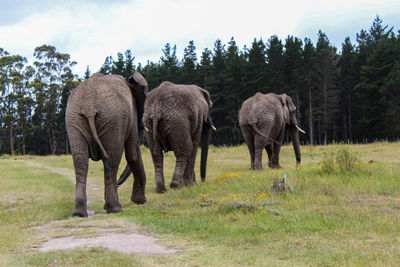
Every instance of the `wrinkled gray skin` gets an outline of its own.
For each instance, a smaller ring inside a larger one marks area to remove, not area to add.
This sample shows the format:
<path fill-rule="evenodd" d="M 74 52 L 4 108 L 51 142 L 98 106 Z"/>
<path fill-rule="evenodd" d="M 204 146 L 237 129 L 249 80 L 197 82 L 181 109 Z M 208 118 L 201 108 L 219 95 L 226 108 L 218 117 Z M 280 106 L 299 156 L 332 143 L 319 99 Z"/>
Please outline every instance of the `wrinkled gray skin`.
<path fill-rule="evenodd" d="M 292 140 L 297 164 L 300 164 L 301 160 L 298 129 L 296 127 L 298 124 L 296 117 L 296 108 L 291 98 L 285 94 L 277 95 L 272 93 L 266 94 L 258 93 L 243 103 L 239 113 L 239 123 L 245 141 L 248 147 L 251 159 L 251 169 L 259 170 L 263 169 L 262 162 L 262 152 L 265 147 L 269 160 L 268 166 L 271 168 L 280 168 L 279 161 L 279 155 L 286 128 L 287 128 Z"/>
<path fill-rule="evenodd" d="M 171 188 L 178 187 L 185 185 L 190 185 L 196 182 L 194 167 L 198 148 L 200 141 L 202 145 L 201 166 L 201 177 L 203 182 L 205 178 L 209 136 L 212 125 L 210 114 L 212 104 L 209 93 L 205 90 L 195 85 L 186 85 L 174 84 L 170 82 L 163 82 L 160 86 L 152 90 L 148 95 L 145 105 L 143 119 L 145 133 L 151 152 L 155 170 L 156 192 L 161 193 L 166 191 L 163 169 L 163 151 L 174 151 L 176 162 L 175 170 L 170 184 Z"/>
<path fill-rule="evenodd" d="M 118 197 L 116 176 L 124 148 L 125 148 L 126 159 L 135 176 L 131 198 L 134 203 L 146 203 L 145 192 L 146 177 L 142 161 L 139 144 L 138 122 L 142 113 L 148 89 L 147 83 L 140 73 L 134 72 L 127 82 L 121 75 L 105 75 L 98 73 L 93 74 L 89 79 L 81 83 L 71 94 L 68 100 L 66 115 L 66 125 L 70 143 L 76 177 L 75 198 L 75 207 L 72 216 L 88 217 L 86 187 L 89 157 L 95 161 L 102 160 L 104 167 L 105 199 L 104 207 L 108 213 L 118 212 L 122 210 Z"/>

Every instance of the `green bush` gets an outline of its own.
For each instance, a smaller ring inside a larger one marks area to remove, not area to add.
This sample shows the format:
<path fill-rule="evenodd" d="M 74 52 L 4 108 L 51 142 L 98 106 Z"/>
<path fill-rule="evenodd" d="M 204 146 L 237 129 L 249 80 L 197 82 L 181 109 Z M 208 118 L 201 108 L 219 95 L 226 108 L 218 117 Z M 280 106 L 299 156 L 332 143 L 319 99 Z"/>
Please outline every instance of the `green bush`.
<path fill-rule="evenodd" d="M 339 150 L 329 150 L 323 153 L 323 159 L 321 163 L 321 171 L 324 173 L 331 174 L 339 172 L 343 172 L 350 171 L 354 168 L 356 162 L 359 161 L 358 156 L 354 153 L 350 151 L 348 147 L 345 147 Z"/>

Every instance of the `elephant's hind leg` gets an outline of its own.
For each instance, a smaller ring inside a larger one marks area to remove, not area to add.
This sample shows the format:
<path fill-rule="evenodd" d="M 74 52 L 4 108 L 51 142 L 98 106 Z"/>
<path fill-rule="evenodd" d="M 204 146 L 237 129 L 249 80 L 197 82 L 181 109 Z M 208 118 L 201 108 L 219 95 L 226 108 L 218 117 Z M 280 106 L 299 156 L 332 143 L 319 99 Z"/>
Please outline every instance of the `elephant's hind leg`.
<path fill-rule="evenodd" d="M 170 186 L 171 188 L 175 188 L 183 186 L 184 180 L 185 170 L 191 155 L 193 146 L 193 143 L 190 136 L 190 130 L 183 126 L 181 130 L 181 134 L 179 135 L 177 134 L 169 136 L 169 140 L 168 140 L 171 145 L 175 155 L 176 159 L 176 164 L 172 179 Z"/>
<path fill-rule="evenodd" d="M 87 208 L 87 201 L 86 188 L 88 168 L 89 149 L 85 140 L 83 140 L 76 138 L 70 134 L 70 140 L 74 140 L 71 147 L 73 157 L 73 161 L 75 172 L 76 179 L 75 192 L 75 208 L 72 213 L 72 216 L 88 217 Z"/>
<path fill-rule="evenodd" d="M 122 208 L 118 198 L 116 179 L 118 168 L 113 164 L 109 164 L 111 165 L 106 167 L 106 164 L 104 164 L 104 172 L 105 194 L 105 202 L 104 209 L 105 209 L 107 213 L 114 213 L 122 211 Z"/>
<path fill-rule="evenodd" d="M 255 151 L 254 140 L 254 136 L 252 128 L 247 126 L 241 126 L 243 136 L 246 143 L 248 147 L 249 152 L 251 161 L 251 169 L 255 169 L 254 165 L 255 157 Z"/>
<path fill-rule="evenodd" d="M 109 156 L 109 164 L 105 164 L 103 160 L 104 170 L 105 197 L 105 203 L 104 207 L 107 213 L 113 213 L 122 211 L 121 205 L 119 201 L 117 189 L 117 177 L 118 167 L 121 161 L 123 145 L 116 144 L 119 142 L 115 140 L 115 144 L 111 144 L 108 142 L 104 142 L 106 151 Z"/>
<path fill-rule="evenodd" d="M 158 193 L 163 193 L 167 191 L 166 187 L 165 186 L 165 181 L 163 169 L 163 153 L 159 144 L 160 143 L 156 143 L 153 141 L 153 137 L 150 133 L 146 133 L 146 138 L 148 142 L 151 153 L 153 163 L 155 172 L 155 181 L 156 185 L 155 192 Z"/>
<path fill-rule="evenodd" d="M 144 168 L 140 151 L 140 147 L 138 141 L 130 137 L 125 145 L 125 153 L 126 159 L 132 172 L 134 176 L 134 180 L 131 198 L 131 201 L 138 204 L 142 204 L 146 202 L 145 192 L 146 180 L 146 176 Z"/>

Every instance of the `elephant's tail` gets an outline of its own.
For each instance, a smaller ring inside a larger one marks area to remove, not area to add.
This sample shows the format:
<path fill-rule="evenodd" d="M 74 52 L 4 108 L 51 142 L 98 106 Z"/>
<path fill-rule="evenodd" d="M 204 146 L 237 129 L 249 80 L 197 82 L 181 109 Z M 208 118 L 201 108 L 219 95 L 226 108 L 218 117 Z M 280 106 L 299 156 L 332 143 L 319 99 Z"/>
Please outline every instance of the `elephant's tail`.
<path fill-rule="evenodd" d="M 270 141 L 274 143 L 279 146 L 282 146 L 282 144 L 276 140 L 272 139 L 273 138 L 268 137 L 259 130 L 255 124 L 250 124 L 251 128 L 252 126 L 253 131 Z"/>
<path fill-rule="evenodd" d="M 101 156 L 104 162 L 106 168 L 109 167 L 109 159 L 108 155 L 105 150 L 98 136 L 94 120 L 94 116 L 87 117 L 87 118 L 92 135 L 100 150 Z"/>

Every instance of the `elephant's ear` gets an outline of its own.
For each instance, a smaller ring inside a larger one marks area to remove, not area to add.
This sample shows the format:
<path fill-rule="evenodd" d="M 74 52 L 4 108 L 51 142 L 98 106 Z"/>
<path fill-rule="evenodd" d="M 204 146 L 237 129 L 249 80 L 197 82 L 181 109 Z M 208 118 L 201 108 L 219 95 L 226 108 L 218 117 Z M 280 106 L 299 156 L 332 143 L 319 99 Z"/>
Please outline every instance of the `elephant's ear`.
<path fill-rule="evenodd" d="M 210 93 L 206 90 L 201 88 L 201 91 L 203 95 L 205 100 L 207 103 L 209 108 L 208 113 L 207 120 L 206 122 L 209 126 L 214 127 L 212 122 L 210 114 L 211 114 L 211 109 L 213 105 L 213 104 L 210 97 Z"/>
<path fill-rule="evenodd" d="M 138 72 L 133 72 L 133 74 L 129 77 L 128 82 L 128 84 L 130 88 L 136 103 L 137 110 L 138 116 L 138 125 L 139 129 L 143 128 L 142 122 L 142 118 L 144 111 L 144 106 L 145 102 L 148 92 L 148 86 L 147 82 L 142 75 Z"/>
<path fill-rule="evenodd" d="M 147 96 L 148 92 L 148 84 L 144 77 L 138 72 L 133 72 L 133 74 L 129 77 L 128 82 L 128 83 L 132 90 L 132 87 L 139 87 L 137 86 L 144 87 L 141 89 L 137 89 L 140 90 Z M 133 93 L 135 94 L 135 92 L 134 91 Z M 140 92 L 136 92 L 137 93 L 139 93 Z"/>
<path fill-rule="evenodd" d="M 283 117 L 287 124 L 290 124 L 290 118 L 292 113 L 296 111 L 296 108 L 292 101 L 291 97 L 285 94 L 281 94 L 283 95 L 278 95 L 278 99 L 279 99 L 282 105 L 283 111 Z"/>
<path fill-rule="evenodd" d="M 296 107 L 293 102 L 291 97 L 285 94 L 282 94 L 285 96 L 286 104 L 288 108 L 290 113 L 292 113 L 296 111 Z"/>

